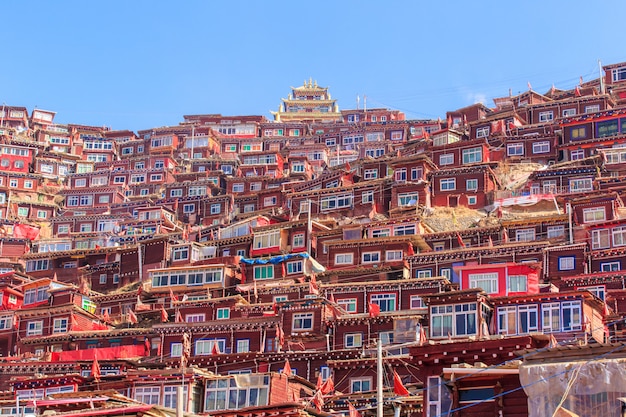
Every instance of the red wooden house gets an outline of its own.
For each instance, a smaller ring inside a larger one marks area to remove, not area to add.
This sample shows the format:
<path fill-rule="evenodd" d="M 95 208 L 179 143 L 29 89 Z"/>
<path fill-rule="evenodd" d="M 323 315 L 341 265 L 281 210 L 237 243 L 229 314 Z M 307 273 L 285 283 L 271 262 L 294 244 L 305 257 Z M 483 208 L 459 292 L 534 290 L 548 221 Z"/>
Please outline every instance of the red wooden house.
<path fill-rule="evenodd" d="M 622 219 L 614 219 L 616 220 L 593 223 L 585 226 L 586 235 L 586 239 L 589 249 L 589 259 L 587 272 L 605 272 L 620 271 L 626 268 L 626 236 L 626 222 Z"/>
<path fill-rule="evenodd" d="M 443 169 L 432 173 L 430 177 L 431 187 L 431 202 L 433 206 L 453 207 L 460 206 L 477 209 L 481 208 L 493 203 L 494 199 L 494 191 L 500 186 L 491 164 L 477 165 L 457 168 Z"/>
<path fill-rule="evenodd" d="M 554 246 L 544 248 L 543 272 L 545 277 L 550 280 L 557 279 L 565 276 L 581 274 L 585 272 L 589 272 L 586 255 L 587 247 L 587 242 L 566 245 Z"/>
<path fill-rule="evenodd" d="M 533 264 L 529 263 L 501 263 L 503 264 L 485 265 L 473 265 L 461 266 L 456 268 L 457 272 L 460 276 L 460 289 L 480 288 L 486 293 L 491 296 L 503 296 L 525 294 L 534 294 L 539 292 L 539 287 L 541 272 L 541 264 L 537 263 Z"/>
<path fill-rule="evenodd" d="M 477 140 L 467 141 L 460 141 L 450 144 L 444 144 L 440 146 L 433 145 L 431 149 L 431 160 L 441 169 L 446 169 L 459 167 L 469 165 L 473 165 L 490 162 L 490 148 L 487 143 L 485 138 L 478 138 Z"/>

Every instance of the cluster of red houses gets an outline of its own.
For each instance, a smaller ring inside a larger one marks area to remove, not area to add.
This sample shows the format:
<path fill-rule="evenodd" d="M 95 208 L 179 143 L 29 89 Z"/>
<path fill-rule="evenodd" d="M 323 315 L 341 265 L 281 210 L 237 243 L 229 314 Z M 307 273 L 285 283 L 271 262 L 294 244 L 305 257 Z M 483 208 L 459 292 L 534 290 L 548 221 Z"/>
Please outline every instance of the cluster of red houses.
<path fill-rule="evenodd" d="M 397 416 L 548 415 L 558 408 L 583 415 L 589 401 L 540 399 L 546 392 L 530 389 L 540 374 L 532 372 L 533 354 L 558 362 L 576 348 L 578 360 L 602 348 L 605 362 L 622 346 L 626 293 L 626 63 L 605 66 L 603 76 L 567 90 L 533 91 L 496 99 L 494 109 L 480 103 L 447 113 L 445 120 L 406 120 L 402 112 L 380 108 L 340 110 L 326 89 L 310 80 L 293 89 L 270 121 L 262 116 L 187 115 L 180 124 L 135 132 L 54 122 L 55 112 L 4 105 L 0 117 L 0 385 L 8 402 L 0 404 L 1 414 L 15 415 L 55 397 L 78 403 L 77 392 L 97 390 L 122 394 L 139 404 L 176 408 L 176 387 L 184 386 L 183 407 L 187 412 L 229 416 L 267 413 L 303 415 L 375 415 L 384 392 L 383 413 Z M 612 408 L 626 389 L 613 387 L 611 392 L 596 393 L 596 415 L 618 415 Z"/>

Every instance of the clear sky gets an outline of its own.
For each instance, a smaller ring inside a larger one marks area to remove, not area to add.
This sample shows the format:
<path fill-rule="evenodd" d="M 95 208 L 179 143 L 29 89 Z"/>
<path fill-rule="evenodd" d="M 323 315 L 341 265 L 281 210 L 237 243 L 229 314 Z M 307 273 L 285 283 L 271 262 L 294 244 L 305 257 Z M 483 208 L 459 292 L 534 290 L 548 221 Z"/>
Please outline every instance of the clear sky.
<path fill-rule="evenodd" d="M 181 123 L 184 114 L 261 115 L 269 117 L 291 90 L 310 78 L 327 87 L 342 109 L 356 108 L 357 98 L 367 96 L 367 108 L 382 107 L 400 110 L 413 119 L 445 117 L 445 113 L 479 101 L 493 107 L 493 98 L 527 90 L 529 81 L 535 91 L 546 92 L 552 85 L 564 89 L 574 88 L 581 76 L 586 80 L 599 77 L 598 61 L 605 65 L 626 61 L 626 27 L 620 21 L 626 14 L 626 1 L 540 0 L 449 1 L 291 0 L 182 0 L 80 0 L 5 0 L 0 3 L 2 47 L 0 54 L 0 102 L 13 105 L 57 111 L 56 123 L 73 123 L 136 130 Z"/>

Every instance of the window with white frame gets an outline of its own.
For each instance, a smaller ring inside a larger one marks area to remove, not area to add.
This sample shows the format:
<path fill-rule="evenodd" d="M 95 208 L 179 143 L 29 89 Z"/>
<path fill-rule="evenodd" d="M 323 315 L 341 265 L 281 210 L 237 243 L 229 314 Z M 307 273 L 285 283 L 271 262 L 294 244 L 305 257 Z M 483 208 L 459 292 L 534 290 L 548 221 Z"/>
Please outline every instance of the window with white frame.
<path fill-rule="evenodd" d="M 216 312 L 216 317 L 218 320 L 222 320 L 229 319 L 230 317 L 230 308 L 226 308 L 218 308 Z"/>
<path fill-rule="evenodd" d="M 467 179 L 466 182 L 466 190 L 469 191 L 477 191 L 478 189 L 478 179 Z"/>
<path fill-rule="evenodd" d="M 99 282 L 102 286 L 103 285 L 107 283 L 107 275 L 106 273 L 104 274 L 100 274 L 99 278 Z"/>
<path fill-rule="evenodd" d="M 548 239 L 551 239 L 563 237 L 565 234 L 565 226 L 561 225 L 557 225 L 559 226 L 548 226 L 546 230 Z"/>
<path fill-rule="evenodd" d="M 232 192 L 235 193 L 240 193 L 244 191 L 244 184 L 242 183 L 234 183 L 232 187 Z"/>
<path fill-rule="evenodd" d="M 211 355 L 213 351 L 214 346 L 217 345 L 218 350 L 223 353 L 226 352 L 226 346 L 225 339 L 204 339 L 202 340 L 197 340 L 195 344 L 195 355 Z"/>
<path fill-rule="evenodd" d="M 267 197 L 264 197 L 264 207 L 269 207 L 278 205 L 277 204 L 277 197 L 275 196 L 271 196 Z"/>
<path fill-rule="evenodd" d="M 181 357 L 182 355 L 182 343 L 178 342 L 174 342 L 176 343 L 171 343 L 170 348 L 170 357 Z"/>
<path fill-rule="evenodd" d="M 604 301 L 605 299 L 606 291 L 606 287 L 603 285 L 598 285 L 596 286 L 579 287 L 578 290 L 586 290 L 588 291 L 596 297 Z"/>
<path fill-rule="evenodd" d="M 43 323 L 42 319 L 37 321 L 31 321 L 27 322 L 27 330 L 26 335 L 29 336 L 33 336 L 42 335 L 43 333 Z"/>
<path fill-rule="evenodd" d="M 141 403 L 152 405 L 160 405 L 160 389 L 159 385 L 154 387 L 135 387 L 135 394 L 134 399 Z"/>
<path fill-rule="evenodd" d="M 450 165 L 454 164 L 454 154 L 443 154 L 439 156 L 439 165 L 441 166 Z"/>
<path fill-rule="evenodd" d="M 416 226 L 413 224 L 409 224 L 407 225 L 402 225 L 394 226 L 394 236 L 398 236 L 415 235 L 416 233 Z"/>
<path fill-rule="evenodd" d="M 418 295 L 411 295 L 410 298 L 410 309 L 420 309 L 426 307 L 426 306 L 422 297 Z"/>
<path fill-rule="evenodd" d="M 431 318 L 430 327 L 431 337 L 464 336 L 475 335 L 477 322 L 476 303 L 466 303 L 462 304 L 431 306 Z"/>
<path fill-rule="evenodd" d="M 593 250 L 604 249 L 611 247 L 611 229 L 597 229 L 591 231 L 591 235 L 592 247 Z"/>
<path fill-rule="evenodd" d="M 407 172 L 406 168 L 398 168 L 400 169 L 396 169 L 394 175 L 395 181 L 401 182 L 405 182 L 407 179 Z"/>
<path fill-rule="evenodd" d="M 626 245 L 626 226 L 622 226 L 618 227 L 614 227 L 612 230 L 613 244 L 613 246 L 622 246 Z"/>
<path fill-rule="evenodd" d="M 498 293 L 498 273 L 480 273 L 476 274 L 469 274 L 469 288 L 479 288 L 483 289 L 486 293 L 490 294 L 494 294 Z"/>
<path fill-rule="evenodd" d="M 297 233 L 293 235 L 292 242 L 292 247 L 295 248 L 301 248 L 305 246 L 305 234 L 303 233 Z"/>
<path fill-rule="evenodd" d="M 367 191 L 363 191 L 361 195 L 362 198 L 361 199 L 362 204 L 366 204 L 371 203 L 374 201 L 374 192 L 373 190 L 369 190 Z"/>
<path fill-rule="evenodd" d="M 372 294 L 370 297 L 370 302 L 379 306 L 381 312 L 395 311 L 397 306 L 396 301 L 396 293 L 383 293 L 381 294 Z"/>
<path fill-rule="evenodd" d="M 344 194 L 340 195 L 334 195 L 322 197 L 320 201 L 320 208 L 322 211 L 333 210 L 333 209 L 351 207 L 352 205 L 352 195 L 348 194 Z"/>
<path fill-rule="evenodd" d="M 482 127 L 478 127 L 476 130 L 476 138 L 485 138 L 489 136 L 490 131 L 490 127 L 488 126 L 484 126 Z"/>
<path fill-rule="evenodd" d="M 591 191 L 593 188 L 592 183 L 592 179 L 590 178 L 578 178 L 574 179 L 570 179 L 570 191 L 572 192 L 576 192 Z"/>
<path fill-rule="evenodd" d="M 250 339 L 237 339 L 236 344 L 236 352 L 239 353 L 245 353 L 250 352 Z"/>
<path fill-rule="evenodd" d="M 368 377 L 364 378 L 350 378 L 350 392 L 353 393 L 363 392 L 367 392 L 372 390 L 372 377 Z"/>
<path fill-rule="evenodd" d="M 174 198 L 177 197 L 182 197 L 183 193 L 183 190 L 181 189 L 171 189 L 170 192 L 170 197 Z"/>
<path fill-rule="evenodd" d="M 550 151 L 550 142 L 548 141 L 539 141 L 541 142 L 537 142 L 533 143 L 532 147 L 533 151 L 533 154 L 540 154 L 549 153 Z"/>
<path fill-rule="evenodd" d="M 588 105 L 590 106 L 585 106 L 585 113 L 590 113 L 599 112 L 600 110 L 600 106 L 598 105 Z"/>
<path fill-rule="evenodd" d="M 287 274 L 301 274 L 303 271 L 303 261 L 295 261 L 291 262 L 287 262 Z"/>
<path fill-rule="evenodd" d="M 74 186 L 77 188 L 82 187 L 86 187 L 87 181 L 87 179 L 85 178 L 76 178 Z"/>
<path fill-rule="evenodd" d="M 280 230 L 271 230 L 273 231 L 259 233 L 254 235 L 253 242 L 253 249 L 261 249 L 277 247 L 280 245 Z"/>
<path fill-rule="evenodd" d="M 572 331 L 581 329 L 582 320 L 582 316 L 581 301 L 563 301 L 561 304 L 562 326 L 562 331 Z"/>
<path fill-rule="evenodd" d="M 524 143 L 510 143 L 508 144 L 507 145 L 507 155 L 510 156 L 523 156 L 524 154 Z"/>
<path fill-rule="evenodd" d="M 564 256 L 558 258 L 558 267 L 559 271 L 575 270 L 575 257 L 573 256 Z"/>
<path fill-rule="evenodd" d="M 476 148 L 464 149 L 462 152 L 462 158 L 463 164 L 470 164 L 475 163 L 482 162 L 482 148 L 480 147 L 474 147 Z"/>
<path fill-rule="evenodd" d="M 600 264 L 600 271 L 605 272 L 611 272 L 620 271 L 621 269 L 621 263 L 618 261 L 613 261 L 609 262 L 604 262 Z"/>
<path fill-rule="evenodd" d="M 534 228 L 529 228 L 527 229 L 519 229 L 515 231 L 516 235 L 516 241 L 521 242 L 525 242 L 534 241 L 536 236 L 536 232 Z"/>
<path fill-rule="evenodd" d="M 423 168 L 420 168 L 414 167 L 412 168 L 411 169 L 411 181 L 417 181 L 423 178 Z"/>
<path fill-rule="evenodd" d="M 66 333 L 68 330 L 68 319 L 66 318 L 61 318 L 57 319 L 53 319 L 53 333 Z"/>
<path fill-rule="evenodd" d="M 477 203 L 477 196 L 467 196 L 468 205 L 470 206 L 478 204 Z"/>
<path fill-rule="evenodd" d="M 398 196 L 398 206 L 401 207 L 413 206 L 417 204 L 419 200 L 419 196 L 418 192 L 409 192 L 405 193 L 399 193 Z"/>
<path fill-rule="evenodd" d="M 576 115 L 576 110 L 575 108 L 571 108 L 569 109 L 563 109 L 562 112 L 562 116 L 565 117 L 570 117 Z"/>
<path fill-rule="evenodd" d="M 375 263 L 380 262 L 380 257 L 381 253 L 378 251 L 374 252 L 366 252 L 362 253 L 362 263 Z"/>
<path fill-rule="evenodd" d="M 341 307 L 347 312 L 351 313 L 355 313 L 357 310 L 357 302 L 356 298 L 342 298 L 344 299 L 339 299 L 337 300 L 337 304 Z"/>
<path fill-rule="evenodd" d="M 402 250 L 388 250 L 386 251 L 385 252 L 385 259 L 387 262 L 394 261 L 399 261 L 403 259 L 403 254 Z"/>
<path fill-rule="evenodd" d="M 543 112 L 539 112 L 539 122 L 548 122 L 553 120 L 554 116 L 553 111 L 545 111 Z"/>
<path fill-rule="evenodd" d="M 296 313 L 293 315 L 292 330 L 295 331 L 307 331 L 313 329 L 313 321 L 314 315 L 311 311 L 311 313 Z"/>
<path fill-rule="evenodd" d="M 507 278 L 507 292 L 526 292 L 528 288 L 528 277 L 525 275 L 509 275 Z"/>
<path fill-rule="evenodd" d="M 344 336 L 344 347 L 347 348 L 357 348 L 362 346 L 362 337 L 363 337 L 362 333 L 346 333 Z"/>
<path fill-rule="evenodd" d="M 352 265 L 354 261 L 353 260 L 353 253 L 342 253 L 340 254 L 335 254 L 335 265 Z"/>
<path fill-rule="evenodd" d="M 583 221 L 586 223 L 603 221 L 606 220 L 605 207 L 594 207 L 588 208 L 583 209 Z"/>
<path fill-rule="evenodd" d="M 193 314 L 186 314 L 185 317 L 185 322 L 190 323 L 201 323 L 206 321 L 206 317 L 205 313 L 195 313 Z"/>
<path fill-rule="evenodd" d="M 189 259 L 189 247 L 187 246 L 182 246 L 178 247 L 174 247 L 172 250 L 172 260 L 176 261 Z"/>
<path fill-rule="evenodd" d="M 262 189 L 262 183 L 260 182 L 253 182 L 249 184 L 250 191 L 258 191 Z"/>
<path fill-rule="evenodd" d="M 578 160 L 586 158 L 585 157 L 585 150 L 583 149 L 579 149 L 577 150 L 571 150 L 570 153 L 570 160 L 575 161 L 573 160 Z"/>
<path fill-rule="evenodd" d="M 365 180 L 374 179 L 378 178 L 378 169 L 365 169 L 364 172 L 364 178 Z"/>
<path fill-rule="evenodd" d="M 424 269 L 426 270 L 420 270 L 416 271 L 416 277 L 419 278 L 428 278 L 432 277 L 432 270 L 428 269 Z"/>
<path fill-rule="evenodd" d="M 454 178 L 442 178 L 444 179 L 440 179 L 440 190 L 443 191 L 448 191 L 455 190 L 456 188 L 456 179 Z"/>
<path fill-rule="evenodd" d="M 256 280 L 269 279 L 273 279 L 274 277 L 274 268 L 273 264 L 269 264 L 271 265 L 260 265 L 254 266 L 254 279 Z"/>

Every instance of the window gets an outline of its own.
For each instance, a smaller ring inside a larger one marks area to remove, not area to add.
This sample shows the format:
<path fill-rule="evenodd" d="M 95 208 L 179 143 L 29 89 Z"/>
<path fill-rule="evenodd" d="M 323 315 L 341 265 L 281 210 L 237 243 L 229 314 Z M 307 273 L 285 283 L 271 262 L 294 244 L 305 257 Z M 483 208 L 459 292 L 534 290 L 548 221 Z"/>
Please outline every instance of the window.
<path fill-rule="evenodd" d="M 75 187 L 86 187 L 86 179 L 84 178 L 80 178 L 75 180 Z"/>
<path fill-rule="evenodd" d="M 559 238 L 564 236 L 565 234 L 565 226 L 548 226 L 547 229 L 547 238 L 550 239 Z"/>
<path fill-rule="evenodd" d="M 230 317 L 230 308 L 219 308 L 218 307 L 216 316 L 218 320 L 222 320 L 229 319 Z"/>
<path fill-rule="evenodd" d="M 476 205 L 477 203 L 477 197 L 475 196 L 468 196 L 467 199 L 467 204 L 471 206 L 472 205 Z"/>
<path fill-rule="evenodd" d="M 350 380 L 350 393 L 366 392 L 372 390 L 372 378 L 354 378 Z"/>
<path fill-rule="evenodd" d="M 250 352 L 250 340 L 248 339 L 237 339 L 236 344 L 236 352 L 239 353 L 245 353 Z"/>
<path fill-rule="evenodd" d="M 454 164 L 454 154 L 443 154 L 439 156 L 439 165 L 441 166 L 450 165 Z"/>
<path fill-rule="evenodd" d="M 240 193 L 244 191 L 244 184 L 242 183 L 234 183 L 232 187 L 232 192 L 236 193 Z"/>
<path fill-rule="evenodd" d="M 225 353 L 226 351 L 226 346 L 225 339 L 206 339 L 202 340 L 197 340 L 195 344 L 195 355 L 212 355 L 214 345 L 218 345 L 217 346 L 220 352 Z"/>
<path fill-rule="evenodd" d="M 219 214 L 221 211 L 221 204 L 217 203 L 219 204 L 211 204 L 210 211 L 211 214 L 214 215 Z"/>
<path fill-rule="evenodd" d="M 370 297 L 370 302 L 379 306 L 381 312 L 396 311 L 396 294 L 390 293 L 384 293 L 382 294 L 372 294 Z"/>
<path fill-rule="evenodd" d="M 303 271 L 303 262 L 301 261 L 296 261 L 292 262 L 288 262 L 287 265 L 287 274 L 301 274 Z"/>
<path fill-rule="evenodd" d="M 498 293 L 498 273 L 484 273 L 482 274 L 469 274 L 469 288 L 480 288 L 489 294 L 494 294 Z"/>
<path fill-rule="evenodd" d="M 254 266 L 254 278 L 255 280 L 268 279 L 273 279 L 274 277 L 274 267 L 271 263 L 270 265 L 262 265 Z"/>
<path fill-rule="evenodd" d="M 619 121 L 616 119 L 612 119 L 614 120 L 600 121 L 596 123 L 597 137 L 604 137 L 616 135 L 619 133 Z"/>
<path fill-rule="evenodd" d="M 585 106 L 585 113 L 592 113 L 600 111 L 600 106 L 598 105 L 588 105 L 590 106 Z"/>
<path fill-rule="evenodd" d="M 171 343 L 170 352 L 170 356 L 173 357 L 181 357 L 182 355 L 182 343 L 177 342 L 175 343 Z"/>
<path fill-rule="evenodd" d="M 457 336 L 476 335 L 476 303 L 464 303 L 466 304 L 431 306 L 431 337 L 447 337 L 448 335 Z"/>
<path fill-rule="evenodd" d="M 574 108 L 570 108 L 572 109 L 563 109 L 562 114 L 563 117 L 570 117 L 576 115 L 576 109 Z"/>
<path fill-rule="evenodd" d="M 366 252 L 362 253 L 362 263 L 373 263 L 380 262 L 380 252 Z"/>
<path fill-rule="evenodd" d="M 160 387 L 135 387 L 135 395 L 134 399 L 139 402 L 151 405 L 158 405 L 160 402 Z"/>
<path fill-rule="evenodd" d="M 422 297 L 417 295 L 411 295 L 410 300 L 410 309 L 418 309 L 426 307 L 425 305 Z"/>
<path fill-rule="evenodd" d="M 405 182 L 407 179 L 407 172 L 406 168 L 400 168 L 402 169 L 397 169 L 395 172 L 395 181 L 401 182 Z"/>
<path fill-rule="evenodd" d="M 276 230 L 265 233 L 259 234 L 255 234 L 253 241 L 253 249 L 261 249 L 277 247 L 280 245 L 280 230 Z"/>
<path fill-rule="evenodd" d="M 361 197 L 362 204 L 366 204 L 371 203 L 374 201 L 374 191 L 372 190 L 368 190 L 370 191 L 364 191 L 361 196 L 362 198 Z"/>
<path fill-rule="evenodd" d="M 600 264 L 600 270 L 603 272 L 609 272 L 620 271 L 621 269 L 621 265 L 619 261 L 615 261 L 611 262 L 604 262 Z"/>
<path fill-rule="evenodd" d="M 536 232 L 535 229 L 519 229 L 515 231 L 516 235 L 516 241 L 519 242 L 527 242 L 534 241 L 536 236 Z"/>
<path fill-rule="evenodd" d="M 620 227 L 616 227 L 612 229 L 613 242 L 613 246 L 622 246 L 626 245 L 626 226 L 622 226 Z"/>
<path fill-rule="evenodd" d="M 303 233 L 296 233 L 298 234 L 294 234 L 292 241 L 292 247 L 295 248 L 301 248 L 305 246 L 305 234 Z"/>
<path fill-rule="evenodd" d="M 537 142 L 533 143 L 533 154 L 540 154 L 549 153 L 550 151 L 550 142 L 548 141 L 540 141 L 542 142 Z"/>
<path fill-rule="evenodd" d="M 354 298 L 345 298 L 343 299 L 339 299 L 337 300 L 337 304 L 342 307 L 345 311 L 351 313 L 355 313 L 357 310 L 357 300 Z"/>
<path fill-rule="evenodd" d="M 583 220 L 585 223 L 602 221 L 606 220 L 605 207 L 595 207 L 583 209 Z"/>
<path fill-rule="evenodd" d="M 183 190 L 181 189 L 171 189 L 170 192 L 170 197 L 174 198 L 175 197 L 182 197 L 183 193 Z"/>
<path fill-rule="evenodd" d="M 559 271 L 574 270 L 575 268 L 575 257 L 573 256 L 567 256 L 565 257 L 559 257 L 558 262 L 559 260 Z"/>
<path fill-rule="evenodd" d="M 385 251 L 385 260 L 389 262 L 390 261 L 399 261 L 403 259 L 403 254 L 402 250 L 387 250 L 389 251 Z"/>
<path fill-rule="evenodd" d="M 579 140 L 586 139 L 586 127 L 572 127 L 570 131 L 572 140 Z"/>
<path fill-rule="evenodd" d="M 539 115 L 539 122 L 548 122 L 553 120 L 553 111 L 546 111 L 544 112 L 540 112 Z"/>
<path fill-rule="evenodd" d="M 336 254 L 335 257 L 335 264 L 338 265 L 352 265 L 353 263 L 353 254 L 351 253 L 345 253 L 343 254 Z"/>
<path fill-rule="evenodd" d="M 612 82 L 617 82 L 626 80 L 626 67 L 618 67 L 620 68 L 615 68 L 611 70 L 612 76 Z"/>
<path fill-rule="evenodd" d="M 64 318 L 60 319 L 54 319 L 53 324 L 53 333 L 64 333 L 68 331 L 68 320 L 67 318 Z"/>
<path fill-rule="evenodd" d="M 99 278 L 99 282 L 102 286 L 103 285 L 107 283 L 107 274 L 100 274 Z"/>
<path fill-rule="evenodd" d="M 412 235 L 416 234 L 416 230 L 415 225 L 411 224 L 412 225 L 403 225 L 395 226 L 394 229 L 394 236 L 399 236 Z"/>
<path fill-rule="evenodd" d="M 419 278 L 430 278 L 432 275 L 432 270 L 428 269 L 424 270 L 418 270 L 416 273 L 416 277 Z"/>
<path fill-rule="evenodd" d="M 185 317 L 185 322 L 190 323 L 201 323 L 206 321 L 206 315 L 203 313 L 197 313 L 195 314 L 186 314 Z"/>
<path fill-rule="evenodd" d="M 463 164 L 469 164 L 473 163 L 482 162 L 482 149 L 481 147 L 477 147 L 475 148 L 467 149 L 463 150 L 462 154 Z"/>
<path fill-rule="evenodd" d="M 173 385 L 167 385 L 163 387 L 163 406 L 169 408 L 176 409 L 177 403 L 177 386 Z M 184 397 L 183 404 L 187 399 L 187 386 L 183 386 L 183 399 Z"/>
<path fill-rule="evenodd" d="M 184 204 L 183 207 L 183 213 L 194 213 L 195 211 L 195 204 L 191 203 L 193 204 Z"/>
<path fill-rule="evenodd" d="M 275 196 L 271 196 L 269 197 L 265 197 L 264 200 L 264 207 L 266 207 L 275 206 L 277 203 L 277 197 Z"/>
<path fill-rule="evenodd" d="M 313 317 L 314 317 L 313 313 L 294 313 L 293 318 L 292 331 L 305 331 L 313 329 Z"/>
<path fill-rule="evenodd" d="M 581 328 L 582 318 L 581 304 L 580 301 L 566 301 L 561 303 L 562 315 L 562 322 L 563 326 L 562 331 L 568 331 L 578 330 Z"/>
<path fill-rule="evenodd" d="M 507 288 L 507 292 L 527 292 L 527 275 L 509 275 L 508 278 Z"/>
<path fill-rule="evenodd" d="M 466 190 L 469 191 L 477 191 L 478 189 L 478 179 L 467 179 L 466 182 Z"/>
<path fill-rule="evenodd" d="M 509 143 L 511 144 L 507 144 L 507 155 L 510 156 L 523 156 L 524 154 L 524 144 L 522 143 Z"/>
<path fill-rule="evenodd" d="M 27 330 L 26 335 L 29 336 L 33 336 L 42 335 L 43 333 L 43 321 L 29 321 L 27 324 Z"/>
<path fill-rule="evenodd" d="M 28 215 L 29 210 L 28 207 L 18 207 L 17 214 L 20 217 L 27 217 Z"/>
<path fill-rule="evenodd" d="M 399 193 L 398 196 L 398 206 L 402 207 L 413 206 L 417 204 L 419 200 L 419 197 L 418 192 L 411 192 L 407 193 Z"/>
<path fill-rule="evenodd" d="M 447 178 L 445 179 L 440 179 L 440 190 L 442 191 L 446 191 L 455 190 L 456 188 L 456 179 L 454 178 Z"/>
<path fill-rule="evenodd" d="M 29 180 L 25 180 L 24 183 L 24 188 L 28 189 L 32 189 L 33 187 L 33 181 Z"/>
<path fill-rule="evenodd" d="M 185 260 L 189 258 L 189 247 L 187 246 L 182 246 L 180 247 L 176 247 L 172 249 L 172 260 L 177 261 L 181 260 Z"/>
<path fill-rule="evenodd" d="M 490 129 L 489 126 L 485 126 L 481 127 L 478 127 L 476 130 L 476 138 L 485 138 L 489 136 Z"/>
<path fill-rule="evenodd" d="M 362 346 L 362 333 L 348 333 L 344 335 L 344 347 L 347 348 L 357 348 Z"/>
<path fill-rule="evenodd" d="M 365 169 L 364 174 L 364 179 L 367 180 L 374 179 L 378 178 L 378 169 Z"/>
<path fill-rule="evenodd" d="M 586 290 L 593 294 L 596 297 L 604 301 L 605 299 L 605 293 L 606 291 L 605 286 L 601 285 L 597 286 L 581 287 L 577 288 L 580 290 Z"/>

